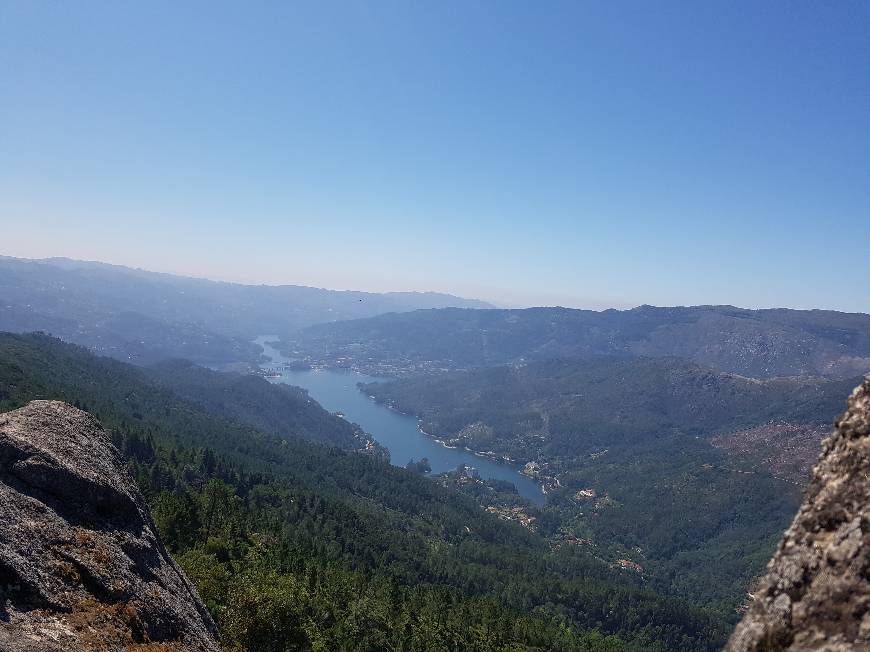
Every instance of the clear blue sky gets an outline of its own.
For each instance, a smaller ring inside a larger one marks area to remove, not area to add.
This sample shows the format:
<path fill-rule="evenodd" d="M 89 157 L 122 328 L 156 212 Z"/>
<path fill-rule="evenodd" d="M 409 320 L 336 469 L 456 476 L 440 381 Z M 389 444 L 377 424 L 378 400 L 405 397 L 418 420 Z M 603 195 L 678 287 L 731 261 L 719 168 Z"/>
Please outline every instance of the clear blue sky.
<path fill-rule="evenodd" d="M 245 282 L 298 283 L 338 288 L 442 290 L 514 304 L 608 305 L 726 303 L 748 306 L 823 307 L 870 312 L 870 3 L 866 2 L 322 2 L 1 2 L 0 13 L 0 254 L 34 257 L 64 255 Z"/>

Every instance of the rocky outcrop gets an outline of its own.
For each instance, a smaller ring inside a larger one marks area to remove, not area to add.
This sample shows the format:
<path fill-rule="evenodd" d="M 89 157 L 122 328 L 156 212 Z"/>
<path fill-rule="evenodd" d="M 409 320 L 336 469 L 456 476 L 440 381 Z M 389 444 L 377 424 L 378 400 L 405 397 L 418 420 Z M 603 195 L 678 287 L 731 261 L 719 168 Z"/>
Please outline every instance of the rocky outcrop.
<path fill-rule="evenodd" d="M 870 649 L 870 382 L 869 378 L 851 394 L 845 415 L 838 420 L 835 434 L 824 441 L 822 457 L 815 468 L 803 504 L 768 566 L 768 573 L 755 593 L 753 603 L 726 646 L 726 652 L 772 651 L 777 650 L 838 652 Z"/>
<path fill-rule="evenodd" d="M 216 651 L 216 627 L 190 582 L 165 550 L 143 499 L 104 430 L 93 417 L 60 401 L 35 401 L 20 409 L 0 415 L 0 648 L 3 652 L 82 651 Z"/>

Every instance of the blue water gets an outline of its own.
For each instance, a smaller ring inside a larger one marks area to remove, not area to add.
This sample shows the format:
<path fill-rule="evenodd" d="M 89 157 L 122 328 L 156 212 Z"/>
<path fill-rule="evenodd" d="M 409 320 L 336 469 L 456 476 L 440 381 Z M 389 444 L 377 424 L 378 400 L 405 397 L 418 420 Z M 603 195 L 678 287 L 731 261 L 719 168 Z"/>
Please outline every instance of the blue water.
<path fill-rule="evenodd" d="M 505 480 L 514 484 L 521 495 L 540 505 L 546 501 L 540 487 L 531 479 L 521 474 L 516 467 L 477 456 L 467 450 L 447 448 L 421 432 L 416 418 L 396 412 L 376 402 L 358 390 L 357 383 L 377 381 L 381 379 L 357 373 L 322 369 L 298 371 L 282 369 L 267 363 L 262 368 L 278 370 L 282 375 L 270 381 L 303 387 L 308 390 L 310 396 L 331 412 L 341 412 L 349 421 L 357 423 L 379 443 L 389 449 L 392 463 L 397 466 L 404 466 L 410 459 L 419 460 L 427 457 L 434 474 L 456 469 L 461 463 L 476 468 L 482 478 Z M 289 361 L 281 353 L 266 343 L 278 338 L 262 336 L 255 341 L 263 348 L 264 354 L 277 364 Z"/>

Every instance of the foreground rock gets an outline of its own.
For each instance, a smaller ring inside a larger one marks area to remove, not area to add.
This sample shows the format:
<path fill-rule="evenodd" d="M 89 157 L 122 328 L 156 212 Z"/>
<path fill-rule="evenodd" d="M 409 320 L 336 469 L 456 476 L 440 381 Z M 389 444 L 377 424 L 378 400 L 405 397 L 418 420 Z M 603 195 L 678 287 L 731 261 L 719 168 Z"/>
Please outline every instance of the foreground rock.
<path fill-rule="evenodd" d="M 815 468 L 803 505 L 779 545 L 752 605 L 725 648 L 729 652 L 786 650 L 835 652 L 870 649 L 870 381 L 869 377 L 850 397 L 847 412 L 838 420 L 836 433 L 824 442 L 822 458 Z"/>
<path fill-rule="evenodd" d="M 163 547 L 142 497 L 102 428 L 91 416 L 60 401 L 35 401 L 21 409 L 0 415 L 0 648 L 3 652 L 60 651 L 218 651 L 214 641 L 215 627 L 194 588 Z"/>

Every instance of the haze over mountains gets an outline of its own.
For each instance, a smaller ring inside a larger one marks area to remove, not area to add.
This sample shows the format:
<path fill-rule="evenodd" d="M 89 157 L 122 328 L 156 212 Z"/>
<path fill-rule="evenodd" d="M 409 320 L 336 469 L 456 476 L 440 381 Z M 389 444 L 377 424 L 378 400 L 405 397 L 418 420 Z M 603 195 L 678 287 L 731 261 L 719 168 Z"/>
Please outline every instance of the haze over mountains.
<path fill-rule="evenodd" d="M 382 294 L 295 286 L 241 285 L 139 270 L 119 266 L 57 258 L 40 260 L 0 257 L 0 330 L 19 332 L 43 330 L 117 358 L 148 362 L 170 357 L 183 357 L 207 363 L 256 360 L 260 350 L 249 341 L 264 333 L 287 333 L 312 324 L 422 308 L 457 307 L 482 308 L 491 307 L 484 302 L 435 293 L 395 292 Z"/>
<path fill-rule="evenodd" d="M 602 355 L 628 357 L 647 356 L 677 356 L 724 371 L 760 378 L 801 375 L 849 378 L 865 372 L 870 366 L 870 314 L 781 309 L 751 310 L 725 306 L 667 307 L 641 306 L 631 310 L 590 311 L 561 308 L 534 308 L 519 310 L 425 310 L 315 326 L 303 330 L 285 345 L 285 352 L 319 364 L 356 367 L 374 373 L 394 375 L 434 369 L 458 369 L 553 358 L 585 358 Z"/>
<path fill-rule="evenodd" d="M 419 293 L 373 294 L 294 287 L 243 286 L 59 259 L 40 261 L 0 258 L 0 330 L 47 331 L 92 352 L 44 335 L 0 335 L 0 407 L 19 407 L 34 399 L 58 399 L 82 406 L 104 419 L 158 517 L 157 524 L 226 634 L 242 641 L 252 623 L 269 628 L 255 612 L 237 615 L 236 592 L 258 601 L 263 583 L 314 583 L 313 591 L 292 603 L 337 614 L 334 623 L 284 624 L 302 640 L 348 641 L 355 614 L 334 602 L 336 584 L 360 583 L 385 615 L 371 630 L 372 641 L 429 640 L 443 629 L 461 646 L 467 622 L 488 623 L 478 601 L 491 599 L 501 643 L 480 649 L 501 649 L 520 641 L 530 649 L 627 650 L 714 650 L 723 643 L 775 543 L 796 508 L 811 464 L 845 396 L 870 366 L 870 315 L 833 312 L 705 306 L 594 311 L 561 308 L 497 309 L 473 300 Z M 307 365 L 391 377 L 359 388 L 381 403 L 419 418 L 422 431 L 451 446 L 509 465 L 546 489 L 546 505 L 532 504 L 505 481 L 483 479 L 465 467 L 425 479 L 425 464 L 390 467 L 377 434 L 323 409 L 303 388 L 268 383 L 262 376 L 303 371 Z M 429 617 L 438 610 L 445 594 L 464 611 L 452 621 L 405 631 L 417 611 Z M 273 334 L 283 352 L 297 362 L 261 369 L 255 337 Z M 227 522 L 218 539 L 209 523 L 218 491 Z M 308 574 L 336 562 L 350 574 L 314 581 Z M 515 630 L 503 624 L 523 614 L 533 614 Z M 281 544 L 261 554 L 262 536 Z M 199 365 L 243 370 L 233 374 Z M 241 649 L 261 649 L 247 638 Z M 397 528 L 406 534 L 385 544 Z"/>
<path fill-rule="evenodd" d="M 687 2 L 166 2 L 0 2 L 0 652 L 723 652 L 794 652 L 870 652 L 870 267 L 865 260 L 870 237 L 870 2 Z"/>
<path fill-rule="evenodd" d="M 597 356 L 638 357 L 676 356 L 723 371 L 759 378 L 804 375 L 849 379 L 870 369 L 870 318 L 867 314 L 783 309 L 750 310 L 728 306 L 663 307 L 643 306 L 629 310 L 592 311 L 563 308 L 496 309 L 482 301 L 432 293 L 370 293 L 291 286 L 240 285 L 157 273 L 98 263 L 58 259 L 34 260 L 0 257 L 0 330 L 19 332 L 42 330 L 118 358 L 146 364 L 169 358 L 184 358 L 207 364 L 257 361 L 261 350 L 250 341 L 262 334 L 273 334 L 282 339 L 284 352 L 306 363 L 356 368 L 384 376 L 438 369 L 460 369 L 554 358 L 579 359 Z"/>

